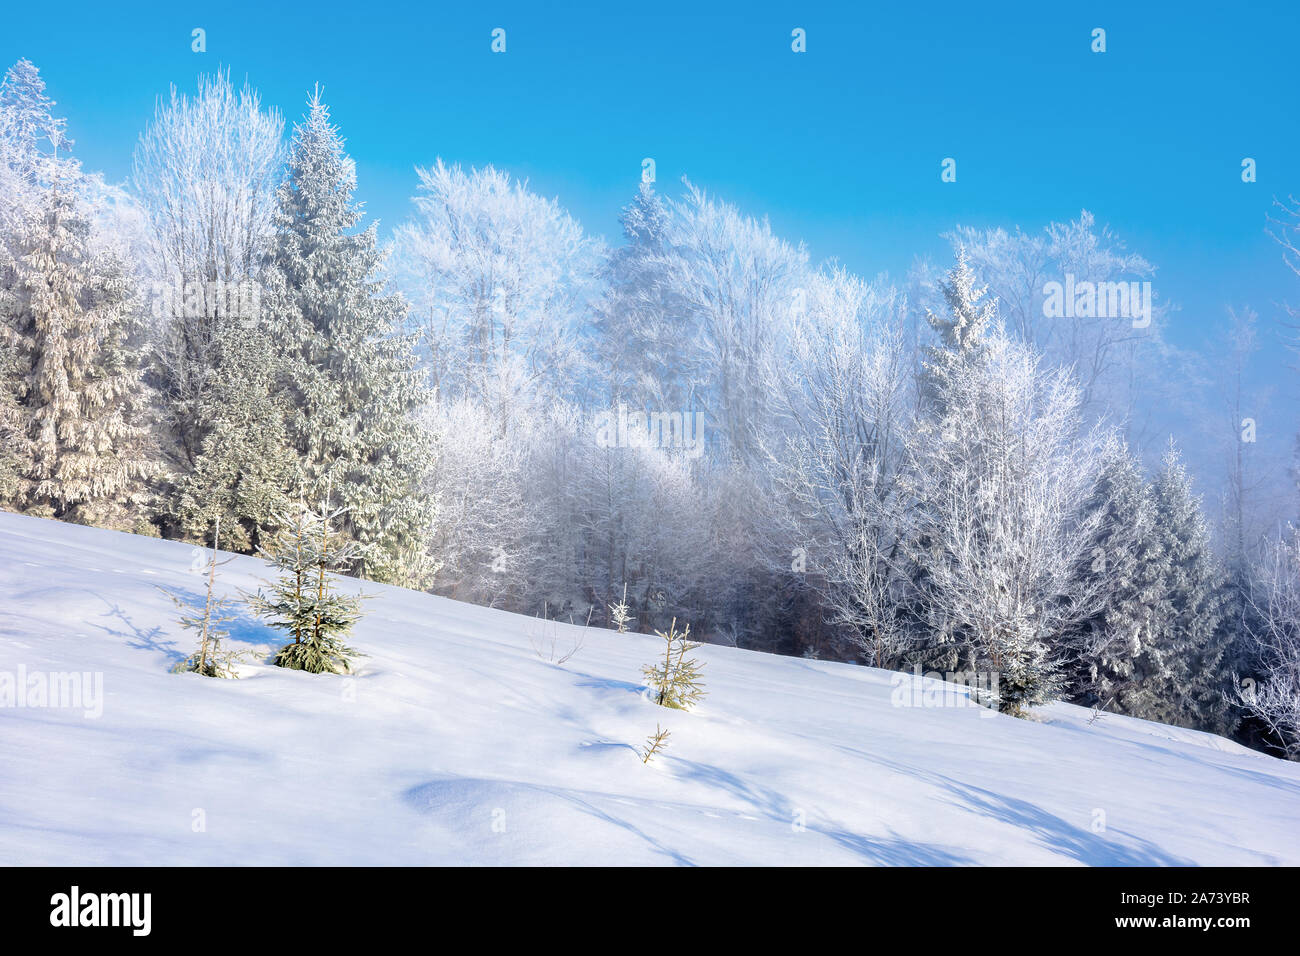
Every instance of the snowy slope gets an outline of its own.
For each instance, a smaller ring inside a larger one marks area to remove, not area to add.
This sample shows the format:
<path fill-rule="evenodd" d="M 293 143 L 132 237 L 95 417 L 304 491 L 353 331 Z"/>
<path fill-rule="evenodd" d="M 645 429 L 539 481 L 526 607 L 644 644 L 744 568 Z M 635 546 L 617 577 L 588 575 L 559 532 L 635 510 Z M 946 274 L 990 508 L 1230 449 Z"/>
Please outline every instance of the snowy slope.
<path fill-rule="evenodd" d="M 239 682 L 171 675 L 167 667 L 192 648 L 159 584 L 199 592 L 189 546 L 0 513 L 0 673 L 102 672 L 103 716 L 68 708 L 0 707 L 0 864 L 1238 864 L 1300 864 L 1300 766 L 1253 753 L 1223 739 L 1112 715 L 1089 727 L 1087 710 L 1055 704 L 1033 722 L 993 715 L 974 707 L 894 707 L 889 672 L 712 647 L 702 649 L 709 694 L 700 710 L 687 714 L 659 709 L 642 697 L 639 670 L 657 651 L 657 639 L 590 629 L 580 652 L 561 666 L 540 659 L 533 645 L 566 651 L 582 628 L 554 625 L 416 593 L 366 585 L 375 598 L 352 643 L 367 654 L 356 677 L 312 676 L 254 663 Z M 249 588 L 264 572 L 262 562 L 241 557 L 223 569 L 222 589 Z M 672 731 L 668 753 L 645 766 L 635 751 L 658 723 Z M 250 617 L 237 628 L 240 637 L 268 652 L 275 638 Z"/>

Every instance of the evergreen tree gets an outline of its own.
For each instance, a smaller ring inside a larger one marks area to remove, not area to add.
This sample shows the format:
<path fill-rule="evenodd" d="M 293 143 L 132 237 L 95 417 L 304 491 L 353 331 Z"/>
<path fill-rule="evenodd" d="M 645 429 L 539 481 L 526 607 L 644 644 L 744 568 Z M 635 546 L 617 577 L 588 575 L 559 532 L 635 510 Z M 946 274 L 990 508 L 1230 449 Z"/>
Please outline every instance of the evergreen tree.
<path fill-rule="evenodd" d="M 280 648 L 274 660 L 277 666 L 317 673 L 348 673 L 358 652 L 343 642 L 360 616 L 362 599 L 338 593 L 335 576 L 348 570 L 357 560 L 359 551 L 357 544 L 340 539 L 332 524 L 345 510 L 330 511 L 327 504 L 317 513 L 300 504 L 296 513 L 281 517 L 281 526 L 270 546 L 258 552 L 280 572 L 278 579 L 249 598 L 250 605 L 274 627 L 288 633 L 294 641 Z"/>
<path fill-rule="evenodd" d="M 59 159 L 59 152 L 66 153 L 74 145 L 67 135 L 67 120 L 53 115 L 52 109 L 56 104 L 45 93 L 45 84 L 36 67 L 24 57 L 7 70 L 0 87 L 0 139 L 4 140 L 3 161 L 26 186 L 48 186 L 69 171 L 70 163 Z"/>
<path fill-rule="evenodd" d="M 1144 640 L 1152 633 L 1167 574 L 1167 557 L 1156 534 L 1154 502 L 1138 465 L 1122 443 L 1112 448 L 1084 511 L 1101 514 L 1081 575 L 1093 579 L 1106 596 L 1104 606 L 1082 624 L 1072 641 L 1075 651 L 1070 667 L 1069 694 L 1077 702 L 1101 707 L 1145 678 L 1137 659 Z"/>
<path fill-rule="evenodd" d="M 299 486 L 298 461 L 290 448 L 286 432 L 286 410 L 276 389 L 277 355 L 269 332 L 259 324 L 229 323 L 216 333 L 212 375 L 197 404 L 198 414 L 208 427 L 191 470 L 174 477 L 167 510 L 186 536 L 196 536 L 218 519 L 227 530 L 227 548 L 236 551 L 254 551 L 266 538 L 278 515 L 290 509 L 289 491 Z"/>
<path fill-rule="evenodd" d="M 656 703 L 662 706 L 677 709 L 688 710 L 702 699 L 705 693 L 700 678 L 702 664 L 687 655 L 701 645 L 689 641 L 689 624 L 683 632 L 677 632 L 674 619 L 667 632 L 656 631 L 657 635 L 665 640 L 664 659 L 662 663 L 643 668 L 643 672 L 649 683 Z"/>
<path fill-rule="evenodd" d="M 915 504 L 910 552 L 918 596 L 936 640 L 921 653 L 948 653 L 999 673 L 998 709 L 1013 716 L 1058 696 L 1064 685 L 1061 639 L 1098 610 L 1100 590 L 1078 574 L 1100 515 L 1081 520 L 1084 504 L 1095 485 L 1097 462 L 1105 441 L 1101 432 L 1079 433 L 1079 389 L 1067 370 L 1043 370 L 1035 354 L 994 327 L 996 308 L 975 285 L 965 258 L 960 258 L 946 287 L 952 314 L 947 320 L 931 319 L 946 344 L 930 351 L 925 413 L 909 442 L 906 487 Z"/>
<path fill-rule="evenodd" d="M 88 224 L 79 216 L 73 196 L 56 186 L 46 194 L 42 217 L 25 230 L 17 245 L 14 282 L 3 329 L 17 356 L 22 428 L 32 452 L 24 468 L 19 493 L 24 509 L 90 524 L 125 524 L 128 517 L 143 506 L 144 480 L 153 470 L 148 454 L 148 431 L 144 423 L 146 396 L 136 356 L 128 341 L 131 321 L 129 285 L 121 263 L 90 252 Z"/>
<path fill-rule="evenodd" d="M 608 379 L 611 399 L 658 408 L 686 409 L 691 396 L 691 350 L 693 333 L 684 299 L 672 282 L 672 252 L 669 232 L 671 212 L 650 183 L 642 182 L 634 200 L 623 211 L 620 220 L 626 242 L 612 251 L 603 271 L 607 290 L 596 310 L 597 351 Z"/>
<path fill-rule="evenodd" d="M 216 568 L 230 561 L 218 562 L 217 557 L 221 528 L 219 519 L 213 524 L 213 542 L 211 554 L 203 569 L 206 574 L 205 596 L 201 602 L 168 592 L 173 601 L 183 612 L 180 622 L 183 628 L 199 632 L 199 646 L 196 651 L 173 668 L 174 673 L 197 673 L 203 676 L 219 678 L 237 678 L 235 666 L 243 654 L 222 648 L 222 642 L 230 633 L 224 625 L 237 618 L 232 612 L 235 602 L 215 594 Z"/>
<path fill-rule="evenodd" d="M 1166 576 L 1148 637 L 1141 644 L 1143 678 L 1132 691 L 1120 697 L 1126 711 L 1145 718 L 1227 734 L 1235 728 L 1238 717 L 1227 700 L 1235 690 L 1223 621 L 1224 604 L 1223 579 L 1212 552 L 1210 537 L 1198 498 L 1192 493 L 1189 478 L 1172 441 L 1152 488 L 1155 532 Z"/>
<path fill-rule="evenodd" d="M 615 626 L 618 633 L 626 633 L 628 624 L 632 617 L 630 607 L 627 602 L 627 586 L 625 582 L 621 600 L 614 604 L 608 605 L 610 620 Z"/>
<path fill-rule="evenodd" d="M 53 102 L 44 94 L 45 84 L 31 62 L 23 59 L 8 70 L 0 82 L 0 506 L 20 507 L 20 483 L 31 456 L 32 448 L 20 399 L 24 391 L 23 360 L 9 324 L 16 316 L 19 302 L 19 270 L 20 242 L 34 224 L 42 193 L 49 187 L 60 145 L 66 150 L 71 144 L 66 137 L 66 120 L 52 116 Z M 76 171 L 73 163 L 63 161 L 70 176 Z"/>
<path fill-rule="evenodd" d="M 428 455 L 413 414 L 428 398 L 416 365 L 413 340 L 400 334 L 407 310 L 401 296 L 384 294 L 378 273 L 384 257 L 377 244 L 375 225 L 355 233 L 363 211 L 353 200 L 355 168 L 318 92 L 311 98 L 306 119 L 296 127 L 287 179 L 279 189 L 274 224 L 276 232 L 264 274 L 266 287 L 263 303 L 270 324 L 285 344 L 284 381 L 290 410 L 286 435 L 299 460 L 304 496 L 318 501 L 331 486 L 343 501 L 340 531 L 362 547 L 356 569 L 361 576 L 379 580 L 412 579 L 412 570 L 402 562 L 423 554 L 420 547 L 429 535 L 433 504 L 419 490 Z"/>
<path fill-rule="evenodd" d="M 987 296 L 987 288 L 976 285 L 978 280 L 964 249 L 958 248 L 956 264 L 940 287 L 947 309 L 942 315 L 926 310 L 926 321 L 939 337 L 939 343 L 927 348 L 921 384 L 922 399 L 928 403 L 941 403 L 944 390 L 949 381 L 964 368 L 981 360 L 987 350 L 987 339 L 997 323 L 997 302 Z"/>
<path fill-rule="evenodd" d="M 956 387 L 960 375 L 978 365 L 987 353 L 987 339 L 997 325 L 997 305 L 978 284 L 964 248 L 957 248 L 957 263 L 939 287 L 947 309 L 941 314 L 926 308 L 926 323 L 938 334 L 939 342 L 925 347 L 919 377 L 920 432 L 933 434 L 936 428 L 942 430 L 948 400 L 944 395 Z M 930 565 L 940 557 L 940 544 L 922 527 L 908 546 L 915 558 L 905 570 L 909 582 L 895 615 L 916 638 L 915 645 L 906 656 L 912 665 L 944 672 L 976 668 L 980 651 L 964 626 L 940 617 L 927 595 L 930 587 Z"/>
<path fill-rule="evenodd" d="M 23 424 L 23 413 L 18 401 L 18 359 L 14 349 L 4 341 L 0 339 L 0 508 L 16 503 L 24 467 L 30 453 L 30 445 Z M 0 288 L 0 315 L 4 315 L 3 292 Z"/>

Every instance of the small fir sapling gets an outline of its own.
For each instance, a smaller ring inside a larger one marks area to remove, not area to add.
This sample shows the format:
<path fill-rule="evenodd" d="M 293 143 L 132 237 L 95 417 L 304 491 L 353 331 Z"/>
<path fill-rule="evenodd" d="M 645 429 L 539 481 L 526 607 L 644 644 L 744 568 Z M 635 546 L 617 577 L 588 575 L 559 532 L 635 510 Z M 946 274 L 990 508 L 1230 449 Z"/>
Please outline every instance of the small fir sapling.
<path fill-rule="evenodd" d="M 250 605 L 274 627 L 287 632 L 294 640 L 277 651 L 275 665 L 315 673 L 351 673 L 353 658 L 363 655 L 343 642 L 360 616 L 363 597 L 338 593 L 334 577 L 355 563 L 360 550 L 357 544 L 339 539 L 332 524 L 346 509 L 329 510 L 328 501 L 318 513 L 300 505 L 297 514 L 281 518 L 281 528 L 269 547 L 258 549 L 261 556 L 281 572 L 277 580 L 248 598 Z"/>
<path fill-rule="evenodd" d="M 689 624 L 682 633 L 677 632 L 675 617 L 668 632 L 655 631 L 665 642 L 665 656 L 662 664 L 647 666 L 642 670 L 651 687 L 658 705 L 686 711 L 699 702 L 705 695 L 700 677 L 701 663 L 687 655 L 701 645 L 689 641 Z"/>
<path fill-rule="evenodd" d="M 207 677 L 222 678 L 238 678 L 235 667 L 247 654 L 225 649 L 221 642 L 230 635 L 223 625 L 238 618 L 231 612 L 235 602 L 214 594 L 216 568 L 234 559 L 217 560 L 220 529 L 220 518 L 214 522 L 212 551 L 207 561 L 201 568 L 207 574 L 205 598 L 201 601 L 165 591 L 182 612 L 180 623 L 183 628 L 199 632 L 199 647 L 193 654 L 176 664 L 171 671 L 175 673 L 197 673 Z"/>
<path fill-rule="evenodd" d="M 628 624 L 631 618 L 630 609 L 626 599 L 627 586 L 625 582 L 623 592 L 623 596 L 620 602 L 610 605 L 609 608 L 612 621 L 615 625 L 618 633 L 626 633 Z"/>
<path fill-rule="evenodd" d="M 670 731 L 665 729 L 661 729 L 657 723 L 655 733 L 647 737 L 645 746 L 642 752 L 643 764 L 648 763 L 652 757 L 666 749 Z"/>

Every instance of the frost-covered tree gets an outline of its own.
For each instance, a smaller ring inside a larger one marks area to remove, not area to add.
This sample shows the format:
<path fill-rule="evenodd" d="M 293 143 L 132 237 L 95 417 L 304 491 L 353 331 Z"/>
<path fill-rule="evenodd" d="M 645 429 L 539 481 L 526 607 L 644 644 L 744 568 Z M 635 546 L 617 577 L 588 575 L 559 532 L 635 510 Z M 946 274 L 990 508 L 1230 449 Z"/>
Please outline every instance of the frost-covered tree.
<path fill-rule="evenodd" d="M 245 552 L 258 548 L 301 484 L 297 457 L 289 445 L 284 395 L 278 384 L 279 356 L 268 330 L 261 324 L 249 327 L 233 322 L 215 331 L 211 341 L 212 375 L 194 407 L 207 426 L 191 469 L 173 477 L 165 510 L 185 537 L 197 537 L 215 521 L 222 520 L 227 549 Z"/>
<path fill-rule="evenodd" d="M 622 597 L 617 603 L 607 605 L 610 621 L 614 626 L 618 633 L 626 633 L 628 624 L 631 620 L 631 609 L 627 602 L 627 588 L 625 582 Z"/>
<path fill-rule="evenodd" d="M 1270 543 L 1261 562 L 1250 598 L 1253 612 L 1250 636 L 1257 660 L 1255 668 L 1258 676 L 1242 681 L 1237 689 L 1236 700 L 1248 713 L 1264 723 L 1274 736 L 1273 743 L 1290 759 L 1300 759 L 1300 534 L 1292 527 L 1276 541 Z"/>
<path fill-rule="evenodd" d="M 666 624 L 673 615 L 698 612 L 706 618 L 724 594 L 720 591 L 709 593 L 710 584 L 718 584 L 735 562 L 712 536 L 715 516 L 709 464 L 681 449 L 654 446 L 610 447 L 593 440 L 598 428 L 589 417 L 584 417 L 572 437 L 560 509 L 577 531 L 574 566 L 579 587 L 602 611 L 627 593 L 630 611 L 640 622 Z"/>
<path fill-rule="evenodd" d="M 67 155 L 74 142 L 67 137 L 67 119 L 53 115 L 54 102 L 45 93 L 46 85 L 37 68 L 29 60 L 21 59 L 9 68 L 0 84 L 0 226 L 9 232 L 24 220 L 40 214 L 41 191 L 59 181 L 69 189 L 77 166 Z"/>
<path fill-rule="evenodd" d="M 20 365 L 17 353 L 9 342 L 0 339 L 0 508 L 16 503 L 25 464 L 30 457 L 30 444 L 24 424 L 24 418 L 17 391 L 20 383 L 18 373 Z M 7 313 L 3 300 L 6 294 L 0 289 L 0 316 Z"/>
<path fill-rule="evenodd" d="M 236 378 L 240 371 L 220 365 L 228 351 L 222 338 L 228 324 L 252 325 L 258 316 L 258 278 L 269 238 L 276 187 L 283 160 L 283 119 L 275 109 L 263 109 L 258 93 L 246 84 L 236 91 L 228 72 L 200 76 L 195 95 L 184 95 L 172 87 L 169 98 L 158 102 L 154 117 L 141 136 L 133 158 L 133 189 L 146 224 L 145 276 L 152 285 L 153 365 L 172 441 L 167 446 L 173 469 L 183 476 L 199 469 L 229 469 L 236 460 L 210 461 L 222 445 L 210 437 L 216 425 L 211 417 L 221 405 L 206 392 Z"/>
<path fill-rule="evenodd" d="M 744 216 L 733 206 L 718 201 L 688 182 L 685 199 L 672 203 L 669 236 L 672 253 L 668 280 L 673 294 L 686 310 L 686 326 L 695 330 L 686 359 L 686 372 L 693 397 L 732 454 L 742 459 L 757 452 L 757 435 L 773 417 L 763 372 L 785 349 L 791 321 L 802 309 L 809 279 L 807 254 L 802 246 L 793 246 L 774 235 L 768 223 Z"/>
<path fill-rule="evenodd" d="M 263 109 L 259 94 L 248 83 L 236 91 L 228 72 L 199 76 L 195 95 L 181 94 L 173 84 L 166 100 L 159 99 L 153 120 L 142 133 L 133 158 L 133 184 L 154 229 L 151 270 L 159 279 L 239 281 L 256 274 L 268 238 L 280 165 L 283 160 L 283 118 L 275 108 Z"/>
<path fill-rule="evenodd" d="M 949 282 L 957 297 L 951 310 L 952 343 L 968 354 L 959 361 L 936 357 L 928 366 L 933 405 L 909 445 L 910 481 L 916 502 L 913 559 L 925 569 L 923 600 L 929 605 L 931 627 L 967 643 L 977 663 L 999 673 L 998 708 L 1012 714 L 1057 696 L 1063 682 L 1060 667 L 1062 636 L 1096 608 L 1101 592 L 1078 573 L 1096 524 L 1081 508 L 1095 481 L 1100 435 L 1079 435 L 1079 392 L 1067 373 L 1042 369 L 1036 356 L 994 326 L 976 341 L 971 316 L 987 329 L 994 317 L 979 305 L 983 290 L 966 281 L 960 261 Z"/>
<path fill-rule="evenodd" d="M 926 309 L 926 322 L 938 337 L 938 342 L 926 348 L 921 373 L 921 398 L 941 415 L 944 411 L 944 385 L 963 371 L 985 360 L 990 333 L 994 330 L 998 317 L 997 299 L 989 296 L 987 286 L 981 286 L 964 248 L 958 247 L 957 261 L 947 280 L 938 284 L 943 306 L 937 311 Z"/>
<path fill-rule="evenodd" d="M 339 531 L 362 546 L 356 570 L 364 577 L 382 580 L 419 578 L 418 570 L 404 565 L 419 554 L 411 545 L 426 540 L 433 515 L 432 502 L 419 493 L 429 451 L 414 417 L 427 398 L 423 374 L 417 369 L 413 338 L 402 333 L 408 309 L 400 295 L 384 294 L 380 272 L 385 255 L 378 246 L 375 225 L 355 231 L 364 213 L 353 199 L 357 172 L 318 92 L 310 98 L 307 116 L 295 129 L 287 179 L 280 187 L 274 219 L 275 235 L 263 270 L 265 316 L 281 345 L 288 410 L 288 439 L 298 458 L 302 494 L 309 500 L 321 500 L 332 487 L 343 507 Z"/>
<path fill-rule="evenodd" d="M 650 184 L 642 182 L 634 199 L 624 210 L 620 219 L 626 243 L 610 252 L 603 271 L 606 290 L 595 311 L 596 348 L 603 376 L 608 380 L 611 401 L 624 401 L 647 408 L 686 410 L 693 408 L 693 383 L 689 376 L 694 330 L 685 302 L 671 280 L 673 263 L 671 210 Z"/>
<path fill-rule="evenodd" d="M 556 542 L 546 540 L 548 498 L 530 495 L 537 459 L 537 440 L 554 440 L 556 433 L 531 417 L 513 419 L 504 429 L 493 413 L 469 398 L 446 400 L 441 394 L 421 415 L 427 443 L 437 449 L 419 493 L 439 503 L 439 519 L 429 533 L 428 550 L 442 561 L 434 589 L 459 600 L 521 611 L 545 599 L 533 583 L 548 560 L 564 559 Z"/>
<path fill-rule="evenodd" d="M 771 380 L 782 426 L 777 444 L 767 448 L 766 470 L 783 506 L 777 512 L 785 538 L 763 550 L 775 561 L 774 570 L 806 574 L 834 623 L 847 628 L 850 639 L 874 666 L 891 666 L 910 639 L 899 612 L 906 581 L 903 534 L 905 504 L 899 479 L 904 437 L 911 423 L 910 368 L 898 325 L 902 303 L 892 290 L 881 291 L 840 270 L 813 276 L 808 286 L 806 319 L 795 326 L 790 353 L 772 369 Z M 806 569 L 785 556 L 805 557 Z"/>
<path fill-rule="evenodd" d="M 556 202 L 538 196 L 493 167 L 467 170 L 438 161 L 433 168 L 420 168 L 415 218 L 398 229 L 396 273 L 415 307 L 415 318 L 425 331 L 433 384 L 451 398 L 472 394 L 503 420 L 519 403 L 538 393 L 576 399 L 589 379 L 590 363 L 581 339 L 585 315 L 593 296 L 601 249 Z"/>
<path fill-rule="evenodd" d="M 145 419 L 147 393 L 141 381 L 138 358 L 128 343 L 131 322 L 130 291 L 121 263 L 91 254 L 88 239 L 89 230 L 71 195 L 55 186 L 44 195 L 42 216 L 26 228 L 16 242 L 3 331 L 16 355 L 19 406 L 30 455 L 21 472 L 19 499 L 25 509 L 83 523 L 126 526 L 143 505 L 144 481 L 153 471 Z"/>
<path fill-rule="evenodd" d="M 1120 698 L 1126 712 L 1164 722 L 1230 734 L 1237 718 L 1228 700 L 1233 690 L 1232 668 L 1235 662 L 1228 655 L 1228 636 L 1221 626 L 1224 597 L 1222 573 L 1213 554 L 1208 529 L 1185 467 L 1171 441 L 1160 471 L 1152 482 L 1153 524 L 1164 572 L 1160 598 L 1140 648 L 1141 679 Z"/>
<path fill-rule="evenodd" d="M 66 156 L 71 143 L 66 134 L 66 120 L 53 115 L 54 102 L 45 95 L 45 82 L 32 62 L 22 59 L 8 69 L 0 83 L 0 318 L 16 315 L 19 244 L 38 224 L 43 197 L 54 181 L 60 178 L 68 182 L 74 179 L 75 165 Z M 12 338 L 0 334 L 0 503 L 19 508 L 20 481 L 32 451 L 21 405 L 23 362 Z"/>
<path fill-rule="evenodd" d="M 1071 367 L 1081 390 L 1081 414 L 1086 422 L 1106 417 L 1124 427 L 1131 447 L 1144 450 L 1159 432 L 1151 420 L 1162 403 L 1150 400 L 1156 388 L 1171 393 L 1178 379 L 1174 374 L 1152 375 L 1154 368 L 1170 372 L 1170 354 L 1160 337 L 1167 310 L 1155 297 L 1136 308 L 1130 297 L 1126 308 L 1113 307 L 1108 291 L 1095 300 L 1081 293 L 1102 283 L 1138 283 L 1139 290 L 1154 277 L 1155 269 L 1144 257 L 1127 249 L 1123 241 L 1085 209 L 1074 221 L 1050 223 L 1042 232 L 958 227 L 946 235 L 955 250 L 964 253 L 973 273 L 999 303 L 999 314 L 1009 335 L 1039 353 L 1048 366 Z M 932 273 L 916 276 L 918 305 L 930 306 L 939 299 L 940 284 Z M 1078 291 L 1069 304 L 1048 301 L 1058 288 L 1061 296 Z"/>
<path fill-rule="evenodd" d="M 1102 608 L 1085 620 L 1070 640 L 1068 695 L 1082 703 L 1101 706 L 1116 701 L 1148 677 L 1145 668 L 1153 661 L 1142 649 L 1152 639 L 1168 573 L 1168 558 L 1158 537 L 1154 502 L 1139 465 L 1121 441 L 1109 446 L 1096 484 L 1083 509 L 1100 516 L 1079 574 L 1091 579 L 1104 593 Z M 1124 709 L 1123 701 L 1114 705 L 1116 710 Z"/>

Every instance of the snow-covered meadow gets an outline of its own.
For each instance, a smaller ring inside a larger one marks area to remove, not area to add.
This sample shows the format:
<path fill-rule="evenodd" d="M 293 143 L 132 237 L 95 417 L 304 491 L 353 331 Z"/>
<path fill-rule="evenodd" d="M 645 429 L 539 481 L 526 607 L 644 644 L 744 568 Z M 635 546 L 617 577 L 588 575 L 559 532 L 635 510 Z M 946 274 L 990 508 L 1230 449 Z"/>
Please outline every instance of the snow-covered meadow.
<path fill-rule="evenodd" d="M 4 513 L 0 528 L 0 864 L 760 864 L 940 864 L 1156 865 L 1300 863 L 1300 766 L 1252 752 L 1222 738 L 1108 714 L 1089 725 L 1089 710 L 1055 703 L 1023 721 L 972 707 L 896 707 L 898 677 L 881 670 L 710 646 L 702 649 L 708 696 L 694 713 L 664 710 L 645 699 L 640 670 L 660 649 L 658 638 L 548 623 L 415 592 L 344 581 L 374 595 L 351 643 L 366 654 L 355 677 L 315 676 L 253 662 L 236 682 L 169 673 L 169 667 L 192 647 L 162 586 L 198 595 L 203 584 L 190 546 Z M 102 677 L 103 701 L 81 700 L 76 707 L 18 705 L 43 679 L 76 673 Z M 256 558 L 238 557 L 220 570 L 219 589 L 253 588 L 266 569 Z M 247 614 L 234 631 L 265 658 L 277 637 Z M 657 725 L 672 731 L 667 752 L 644 765 L 637 751 Z"/>

